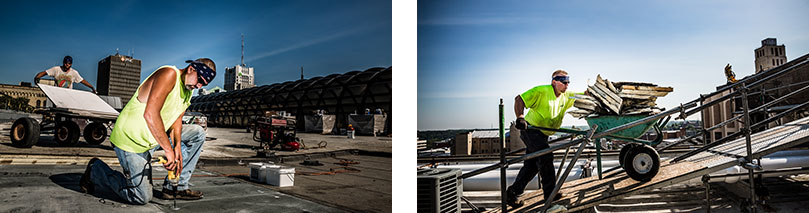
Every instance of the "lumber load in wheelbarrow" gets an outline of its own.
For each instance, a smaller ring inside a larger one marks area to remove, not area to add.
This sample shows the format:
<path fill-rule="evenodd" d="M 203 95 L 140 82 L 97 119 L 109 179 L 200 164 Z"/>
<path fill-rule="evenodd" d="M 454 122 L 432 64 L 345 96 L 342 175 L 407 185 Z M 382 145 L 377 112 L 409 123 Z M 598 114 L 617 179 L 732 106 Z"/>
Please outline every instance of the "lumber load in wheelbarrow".
<path fill-rule="evenodd" d="M 656 101 L 658 97 L 663 97 L 674 90 L 672 87 L 660 87 L 655 84 L 643 82 L 612 82 L 606 79 L 602 79 L 599 74 L 595 83 L 587 88 L 589 95 L 576 95 L 574 105 L 578 109 L 567 112 L 577 118 L 581 118 L 593 115 L 623 115 L 654 114 L 665 110 L 656 106 Z"/>

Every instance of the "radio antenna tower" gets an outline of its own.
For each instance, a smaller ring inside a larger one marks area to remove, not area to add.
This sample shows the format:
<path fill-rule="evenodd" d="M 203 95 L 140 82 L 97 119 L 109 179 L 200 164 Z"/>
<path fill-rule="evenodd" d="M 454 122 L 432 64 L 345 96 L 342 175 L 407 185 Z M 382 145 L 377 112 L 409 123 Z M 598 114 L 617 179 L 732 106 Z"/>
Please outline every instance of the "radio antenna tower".
<path fill-rule="evenodd" d="M 244 34 L 241 34 L 241 39 L 242 37 L 241 44 L 241 66 L 245 66 L 244 61 Z"/>

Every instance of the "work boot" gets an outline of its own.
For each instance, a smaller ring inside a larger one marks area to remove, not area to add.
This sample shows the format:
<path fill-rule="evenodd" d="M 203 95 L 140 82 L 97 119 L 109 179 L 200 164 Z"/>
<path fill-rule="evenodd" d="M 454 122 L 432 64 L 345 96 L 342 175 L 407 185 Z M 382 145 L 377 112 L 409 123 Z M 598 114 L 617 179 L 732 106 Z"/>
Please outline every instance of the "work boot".
<path fill-rule="evenodd" d="M 92 194 L 94 191 L 94 185 L 91 180 L 91 167 L 93 163 L 100 160 L 100 159 L 96 158 L 92 158 L 88 163 L 84 172 L 80 180 L 80 190 L 84 193 Z"/>
<path fill-rule="evenodd" d="M 507 190 L 506 193 L 506 198 L 507 204 L 513 208 L 518 208 L 524 205 L 524 204 L 522 201 L 518 200 L 518 195 L 514 193 L 509 190 Z"/>
<path fill-rule="evenodd" d="M 203 198 L 204 197 L 202 193 L 203 192 L 188 189 L 184 190 L 178 190 L 176 195 L 174 194 L 174 190 L 163 188 L 162 193 L 162 199 L 166 200 L 175 199 L 175 198 L 181 200 L 198 200 Z"/>

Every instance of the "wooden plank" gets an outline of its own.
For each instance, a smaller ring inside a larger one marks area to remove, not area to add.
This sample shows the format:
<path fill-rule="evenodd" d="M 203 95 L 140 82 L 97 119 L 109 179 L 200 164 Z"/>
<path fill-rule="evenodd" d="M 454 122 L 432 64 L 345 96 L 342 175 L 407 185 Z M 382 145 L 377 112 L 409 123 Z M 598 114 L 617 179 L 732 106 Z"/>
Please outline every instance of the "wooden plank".
<path fill-rule="evenodd" d="M 638 109 L 624 110 L 624 115 L 631 115 L 636 114 L 651 113 L 653 110 L 650 108 L 641 108 L 643 109 Z"/>
<path fill-rule="evenodd" d="M 594 113 L 594 112 L 581 109 L 576 109 L 578 110 L 572 110 L 567 112 L 567 113 L 576 118 L 581 118 L 585 117 Z"/>
<path fill-rule="evenodd" d="M 594 85 L 597 87 L 606 94 L 610 98 L 616 103 L 622 103 L 622 99 L 618 94 L 614 93 L 607 88 L 603 85 Z"/>
<path fill-rule="evenodd" d="M 596 83 L 597 84 L 593 85 L 601 89 L 604 93 L 608 95 L 616 102 L 620 104 L 622 101 L 620 97 L 618 96 L 616 92 L 614 92 L 608 88 L 607 82 L 599 76 L 598 74 Z"/>
<path fill-rule="evenodd" d="M 616 94 L 620 93 L 619 92 L 619 90 L 617 90 L 615 86 L 609 81 L 605 79 L 603 80 L 606 84 L 606 87 L 611 91 Z M 598 75 L 596 80 L 601 79 L 600 75 Z"/>
<path fill-rule="evenodd" d="M 594 102 L 598 101 L 597 100 L 591 96 L 578 94 L 573 96 L 574 99 L 581 99 L 588 100 Z"/>
<path fill-rule="evenodd" d="M 645 182 L 638 182 L 628 177 L 622 169 L 610 172 L 604 174 L 604 179 L 599 180 L 597 176 L 580 179 L 566 182 L 562 187 L 560 191 L 563 196 L 556 204 L 562 204 L 570 208 L 598 202 L 605 200 L 619 194 L 627 194 L 633 191 L 642 189 L 654 184 L 659 184 L 674 178 L 705 167 L 696 163 L 688 162 L 683 162 L 671 164 L 667 161 L 661 163 L 661 167 L 657 175 L 649 181 Z M 540 210 L 544 202 L 543 190 L 541 189 L 533 192 L 524 194 L 520 198 L 524 201 L 525 205 L 519 208 L 509 208 L 508 212 L 531 212 Z M 487 212 L 501 212 L 500 208 L 494 208 Z"/>
<path fill-rule="evenodd" d="M 654 100 L 642 99 L 627 99 L 629 98 L 623 100 L 623 102 L 622 107 L 635 106 L 651 107 L 656 106 L 656 104 Z"/>
<path fill-rule="evenodd" d="M 628 94 L 622 93 L 618 96 L 622 98 L 635 99 L 650 99 L 657 96 L 640 95 L 634 94 Z"/>
<path fill-rule="evenodd" d="M 653 96 L 662 97 L 666 96 L 669 92 L 652 91 L 648 90 L 623 90 L 618 94 L 627 94 L 638 95 Z"/>
<path fill-rule="evenodd" d="M 644 86 L 655 87 L 658 85 L 654 84 L 645 82 L 617 82 L 613 83 L 618 87 L 622 87 L 623 85 L 627 85 Z"/>
<path fill-rule="evenodd" d="M 598 111 L 597 109 L 599 108 L 598 104 L 595 103 L 588 100 L 576 100 L 574 103 L 574 107 L 581 109 L 585 109 L 591 111 Z"/>
<path fill-rule="evenodd" d="M 620 87 L 622 91 L 625 90 L 646 90 L 650 91 L 669 92 L 673 92 L 673 88 L 671 87 L 657 87 L 647 86 L 629 85 L 623 85 Z"/>
<path fill-rule="evenodd" d="M 587 88 L 591 95 L 595 97 L 601 101 L 601 103 L 613 112 L 617 114 L 619 114 L 620 110 L 620 104 L 616 105 L 615 103 L 611 102 L 611 99 L 606 97 L 608 96 L 605 93 L 595 86 L 591 86 Z"/>

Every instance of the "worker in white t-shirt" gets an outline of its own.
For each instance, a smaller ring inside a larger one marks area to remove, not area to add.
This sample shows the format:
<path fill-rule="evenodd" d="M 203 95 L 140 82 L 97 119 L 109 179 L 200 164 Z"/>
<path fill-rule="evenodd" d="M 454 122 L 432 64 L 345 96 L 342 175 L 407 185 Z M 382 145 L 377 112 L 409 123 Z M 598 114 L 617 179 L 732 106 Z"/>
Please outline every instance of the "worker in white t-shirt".
<path fill-rule="evenodd" d="M 75 82 L 79 82 L 85 85 L 91 89 L 93 93 L 97 93 L 94 87 L 81 77 L 77 71 L 72 68 L 72 64 L 73 60 L 71 56 L 65 56 L 63 60 L 63 66 L 55 66 L 51 68 L 41 72 L 37 74 L 34 80 L 35 83 L 38 83 L 40 78 L 46 75 L 54 77 L 56 86 L 64 88 L 72 88 L 72 84 Z"/>

